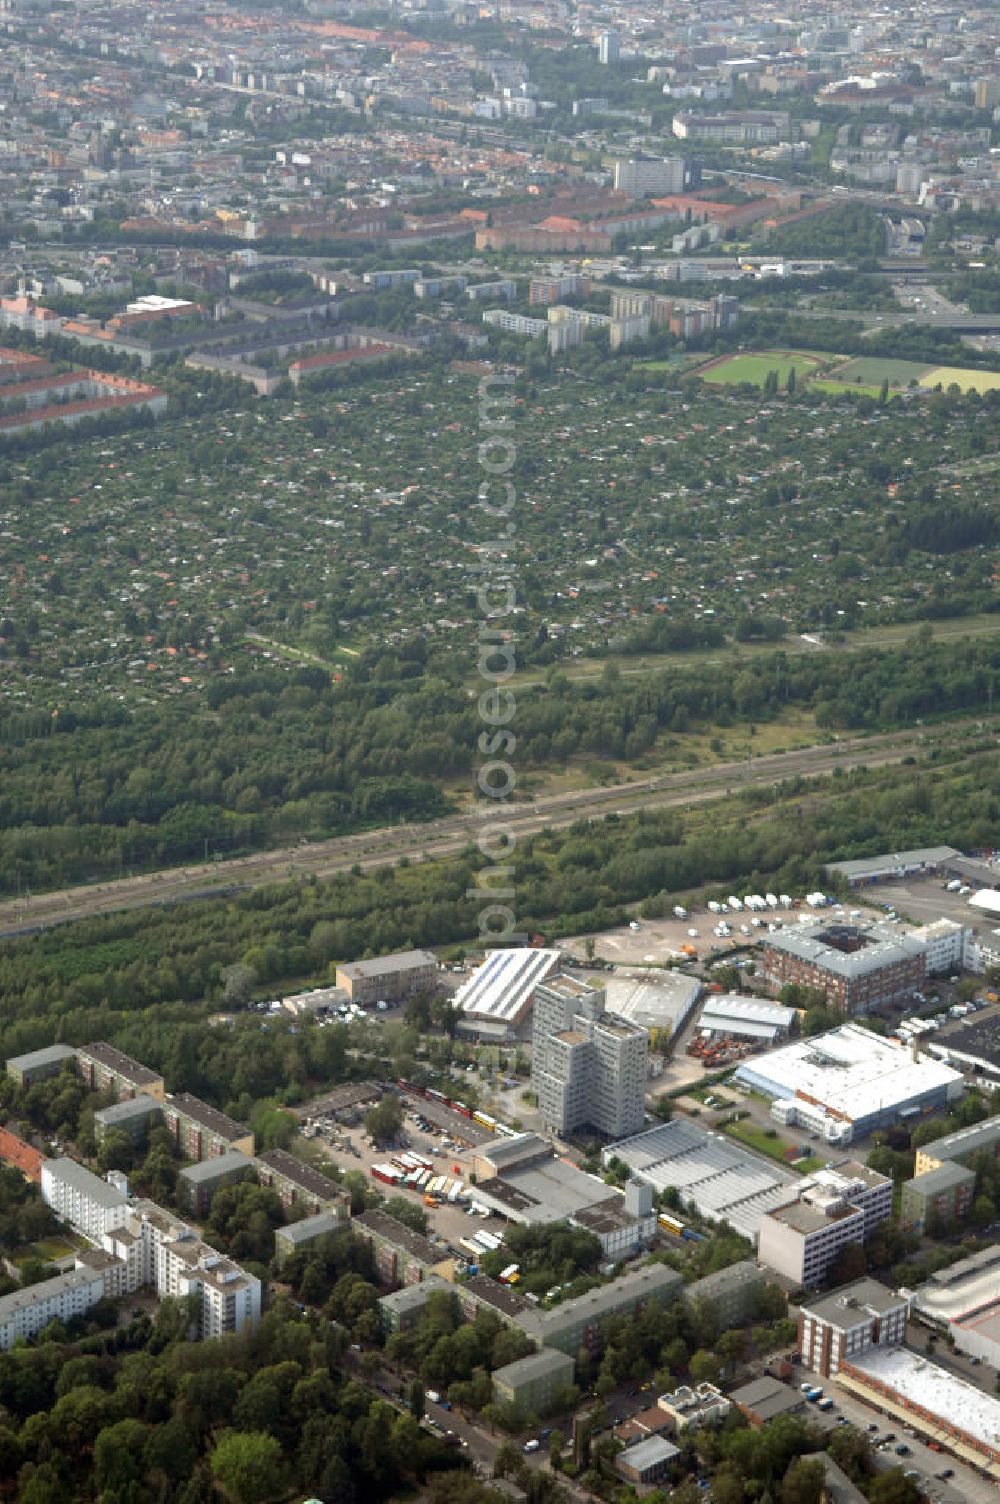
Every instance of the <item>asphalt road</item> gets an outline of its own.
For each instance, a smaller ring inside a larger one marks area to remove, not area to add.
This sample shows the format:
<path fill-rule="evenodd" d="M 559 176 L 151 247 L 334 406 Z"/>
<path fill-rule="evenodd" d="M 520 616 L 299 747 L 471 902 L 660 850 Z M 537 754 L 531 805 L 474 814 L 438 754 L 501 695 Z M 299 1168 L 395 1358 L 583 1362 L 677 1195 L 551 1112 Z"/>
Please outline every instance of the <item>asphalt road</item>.
<path fill-rule="evenodd" d="M 996 1486 L 948 1454 L 932 1452 L 917 1436 L 904 1430 L 900 1422 L 875 1411 L 840 1389 L 835 1381 L 825 1381 L 825 1391 L 834 1399 L 835 1408 L 827 1413 L 808 1405 L 803 1416 L 823 1428 L 835 1429 L 842 1417 L 867 1435 L 869 1424 L 877 1424 L 880 1438 L 891 1432 L 896 1441 L 876 1452 L 877 1465 L 885 1471 L 894 1467 L 917 1471 L 919 1488 L 933 1504 L 996 1504 Z M 491 1476 L 497 1450 L 508 1438 L 463 1417 L 456 1409 L 426 1401 L 426 1416 L 445 1433 L 451 1430 L 463 1445 L 462 1450 L 482 1476 Z M 607 1409 L 616 1417 L 626 1417 L 656 1401 L 653 1392 L 633 1397 L 621 1389 L 606 1401 Z M 398 1397 L 400 1390 L 400 1376 L 387 1366 L 376 1373 L 370 1381 L 387 1396 Z M 533 1470 L 548 1470 L 547 1446 L 544 1441 L 539 1451 L 524 1458 Z M 590 1497 L 563 1475 L 559 1480 L 581 1504 Z M 901 1442 L 910 1448 L 909 1454 L 900 1458 L 893 1448 Z M 947 1467 L 953 1470 L 953 1478 L 942 1481 L 935 1476 Z"/>
<path fill-rule="evenodd" d="M 0 938 L 27 933 L 86 917 L 213 896 L 232 887 L 258 887 L 294 878 L 331 876 L 359 866 L 362 870 L 407 860 L 411 863 L 455 854 L 476 838 L 480 825 L 475 813 L 462 813 L 419 825 L 399 825 L 308 844 L 256 853 L 226 861 L 204 863 L 0 902 Z M 923 749 L 937 735 L 951 745 L 962 724 L 953 722 L 939 732 L 918 729 L 814 745 L 810 747 L 604 787 L 545 796 L 529 802 L 505 804 L 489 811 L 515 826 L 519 835 L 568 826 L 581 818 L 599 819 L 610 813 L 704 802 L 745 787 L 768 785 L 797 776 L 814 777 L 862 766 L 879 766 L 899 762 Z"/>
<path fill-rule="evenodd" d="M 1000 330 L 1000 315 L 947 312 L 936 308 L 909 307 L 903 312 L 876 313 L 868 310 L 795 307 L 794 315 L 799 318 L 830 320 L 864 324 L 866 333 L 875 333 L 882 329 L 922 326 L 939 329 L 953 330 L 958 333 L 991 333 Z"/>
<path fill-rule="evenodd" d="M 457 1409 L 433 1402 L 425 1398 L 425 1416 L 443 1435 L 450 1431 L 458 1438 L 463 1453 L 482 1477 L 492 1477 L 496 1451 L 507 1442 L 518 1440 L 501 1433 L 495 1433 L 463 1416 Z M 399 1399 L 401 1379 L 398 1371 L 387 1362 L 367 1381 L 388 1398 Z M 550 1471 L 547 1443 L 543 1443 L 537 1452 L 525 1455 L 526 1464 L 534 1471 Z M 580 1504 L 592 1504 L 591 1496 L 564 1475 L 559 1475 L 560 1485 Z M 405 1391 L 407 1380 L 402 1383 Z"/>

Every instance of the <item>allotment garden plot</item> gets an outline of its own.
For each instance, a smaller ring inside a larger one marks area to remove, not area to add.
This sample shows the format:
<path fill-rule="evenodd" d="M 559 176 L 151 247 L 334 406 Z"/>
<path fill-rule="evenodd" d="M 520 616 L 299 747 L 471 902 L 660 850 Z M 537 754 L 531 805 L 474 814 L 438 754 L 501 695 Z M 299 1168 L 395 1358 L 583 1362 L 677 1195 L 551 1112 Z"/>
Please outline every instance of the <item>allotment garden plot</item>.
<path fill-rule="evenodd" d="M 182 702 L 200 714 L 230 716 L 227 685 L 250 665 L 335 682 L 360 649 L 448 653 L 463 634 L 478 632 L 470 588 L 493 523 L 470 504 L 470 438 L 477 423 L 477 386 L 466 373 L 450 369 L 388 375 L 344 396 L 307 392 L 260 409 L 165 419 L 150 433 L 75 439 L 33 455 L 0 458 L 0 571 L 8 582 L 0 638 L 10 708 L 39 716 L 40 738 L 77 706 L 107 699 L 129 711 Z M 727 639 L 768 641 L 756 623 L 794 632 L 912 622 L 928 609 L 984 610 L 995 565 L 987 550 L 969 548 L 960 572 L 916 535 L 884 548 L 888 485 L 903 529 L 916 491 L 938 466 L 979 462 L 983 416 L 972 401 L 951 406 L 909 400 L 868 412 L 830 401 L 816 388 L 858 364 L 805 351 L 762 350 L 722 356 L 695 369 L 708 374 L 693 396 L 681 374 L 646 370 L 647 387 L 619 389 L 611 423 L 605 393 L 540 379 L 517 408 L 519 521 L 509 551 L 518 568 L 521 630 L 555 655 L 723 650 Z M 965 507 L 991 504 L 991 481 L 977 470 L 962 482 Z M 799 397 L 787 400 L 787 377 L 794 369 Z M 767 372 L 777 372 L 780 390 L 767 396 Z M 287 703 L 275 723 L 289 727 Z"/>

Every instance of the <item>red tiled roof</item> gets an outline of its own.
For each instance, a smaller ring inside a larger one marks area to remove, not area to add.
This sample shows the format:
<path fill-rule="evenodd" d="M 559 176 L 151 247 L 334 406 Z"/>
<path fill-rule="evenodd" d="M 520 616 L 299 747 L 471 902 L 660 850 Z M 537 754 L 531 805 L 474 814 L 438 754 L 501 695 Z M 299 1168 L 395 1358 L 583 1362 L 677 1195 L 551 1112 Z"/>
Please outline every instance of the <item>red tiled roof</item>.
<path fill-rule="evenodd" d="M 0 1128 L 0 1159 L 19 1170 L 25 1178 L 40 1183 L 43 1157 L 40 1152 L 35 1149 L 18 1136 L 4 1128 Z"/>

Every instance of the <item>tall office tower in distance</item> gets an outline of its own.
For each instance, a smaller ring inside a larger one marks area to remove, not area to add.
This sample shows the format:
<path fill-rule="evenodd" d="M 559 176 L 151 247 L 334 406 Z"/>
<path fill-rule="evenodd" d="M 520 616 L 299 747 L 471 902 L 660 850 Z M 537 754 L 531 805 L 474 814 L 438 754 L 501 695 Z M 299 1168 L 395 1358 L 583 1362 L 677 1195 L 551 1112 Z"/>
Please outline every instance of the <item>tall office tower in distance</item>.
<path fill-rule="evenodd" d="M 599 63 L 606 66 L 616 64 L 620 59 L 620 34 L 615 29 L 608 29 L 600 33 L 597 40 L 597 50 Z"/>

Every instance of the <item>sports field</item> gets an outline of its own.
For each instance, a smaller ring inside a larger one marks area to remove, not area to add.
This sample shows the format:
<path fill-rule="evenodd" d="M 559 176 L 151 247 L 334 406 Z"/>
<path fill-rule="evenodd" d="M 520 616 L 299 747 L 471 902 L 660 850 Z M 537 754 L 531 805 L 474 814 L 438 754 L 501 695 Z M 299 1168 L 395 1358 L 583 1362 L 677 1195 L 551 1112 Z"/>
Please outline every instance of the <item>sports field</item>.
<path fill-rule="evenodd" d="M 824 365 L 824 358 L 799 351 L 776 350 L 770 351 L 740 353 L 721 357 L 699 368 L 693 373 L 709 384 L 746 384 L 763 388 L 771 371 L 776 373 L 779 386 L 784 386 L 791 371 L 795 371 L 797 381 L 807 377 Z"/>
<path fill-rule="evenodd" d="M 919 383 L 922 387 L 933 388 L 939 384 L 946 390 L 950 385 L 957 384 L 962 392 L 975 391 L 981 393 L 1000 389 L 1000 373 L 968 368 L 943 367 L 928 368 Z"/>
<path fill-rule="evenodd" d="M 874 398 L 880 397 L 881 385 L 877 386 L 863 383 L 848 382 L 832 378 L 812 379 L 809 383 L 809 390 L 813 392 L 824 392 L 834 395 L 841 395 L 845 393 L 868 396 Z"/>
<path fill-rule="evenodd" d="M 750 385 L 762 390 L 770 373 L 776 373 L 779 390 L 784 390 L 790 372 L 794 370 L 798 384 L 808 383 L 810 389 L 835 395 L 846 393 L 878 397 L 885 382 L 892 392 L 957 385 L 962 392 L 984 392 L 1000 390 L 1000 373 L 971 368 L 939 366 L 909 360 L 866 356 L 849 358 L 792 350 L 766 350 L 741 352 L 719 356 L 695 368 L 690 372 L 709 385 Z M 646 369 L 668 369 L 666 362 L 646 363 Z"/>
<path fill-rule="evenodd" d="M 878 390 L 886 380 L 892 388 L 904 388 L 913 383 L 917 385 L 931 368 L 928 364 L 898 359 L 874 357 L 857 357 L 835 367 L 826 374 L 830 381 L 852 388 L 870 386 Z"/>
<path fill-rule="evenodd" d="M 963 391 L 985 392 L 1000 389 L 1000 373 L 960 367 L 936 366 L 925 363 L 881 357 L 856 357 L 837 365 L 825 373 L 822 380 L 812 383 L 815 388 L 831 392 L 851 391 L 858 394 L 877 395 L 886 380 L 891 390 L 898 391 L 916 387 L 929 390 L 939 385 L 945 389 L 955 384 Z"/>

